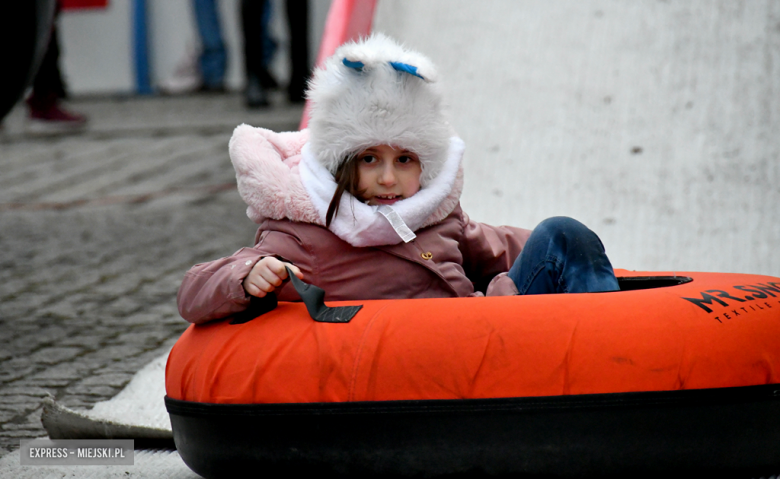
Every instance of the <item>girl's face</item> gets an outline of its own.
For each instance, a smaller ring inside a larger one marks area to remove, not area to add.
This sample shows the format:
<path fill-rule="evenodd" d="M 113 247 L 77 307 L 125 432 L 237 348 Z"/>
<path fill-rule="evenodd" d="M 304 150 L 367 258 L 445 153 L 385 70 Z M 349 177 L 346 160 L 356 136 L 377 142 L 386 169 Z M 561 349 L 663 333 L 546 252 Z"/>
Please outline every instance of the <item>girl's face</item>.
<path fill-rule="evenodd" d="M 379 145 L 368 148 L 357 155 L 358 167 L 358 189 L 361 193 L 360 199 L 370 205 L 390 205 L 402 199 L 410 197 L 418 192 L 420 187 L 421 164 L 416 154 L 404 149 L 397 149 L 387 145 Z"/>

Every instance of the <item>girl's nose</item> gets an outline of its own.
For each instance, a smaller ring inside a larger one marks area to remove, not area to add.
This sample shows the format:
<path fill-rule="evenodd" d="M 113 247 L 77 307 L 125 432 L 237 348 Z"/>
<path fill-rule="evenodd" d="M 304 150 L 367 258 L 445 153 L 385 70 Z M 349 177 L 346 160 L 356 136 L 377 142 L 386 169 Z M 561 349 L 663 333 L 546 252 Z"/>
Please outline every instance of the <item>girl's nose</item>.
<path fill-rule="evenodd" d="M 396 181 L 396 177 L 394 168 L 391 162 L 390 164 L 385 164 L 379 176 L 379 183 L 385 186 L 390 186 L 394 185 Z"/>

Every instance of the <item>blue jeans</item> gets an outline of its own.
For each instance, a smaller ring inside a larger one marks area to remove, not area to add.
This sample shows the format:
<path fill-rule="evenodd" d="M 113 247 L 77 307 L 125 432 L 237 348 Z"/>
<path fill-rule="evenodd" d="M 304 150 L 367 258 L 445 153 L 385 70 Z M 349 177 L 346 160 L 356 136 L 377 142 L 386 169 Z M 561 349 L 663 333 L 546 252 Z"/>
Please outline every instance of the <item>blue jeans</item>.
<path fill-rule="evenodd" d="M 199 63 L 203 84 L 208 87 L 219 87 L 223 86 L 227 62 L 227 54 L 221 31 L 218 7 L 215 0 L 193 0 L 193 6 L 198 30 L 202 45 L 202 51 L 199 59 Z"/>
<path fill-rule="evenodd" d="M 581 223 L 573 219 L 565 217 L 553 217 L 543 221 L 534 229 L 525 246 L 508 273 L 515 283 L 520 294 L 584 293 L 589 292 L 618 291 L 619 287 L 611 264 L 597 235 Z"/>

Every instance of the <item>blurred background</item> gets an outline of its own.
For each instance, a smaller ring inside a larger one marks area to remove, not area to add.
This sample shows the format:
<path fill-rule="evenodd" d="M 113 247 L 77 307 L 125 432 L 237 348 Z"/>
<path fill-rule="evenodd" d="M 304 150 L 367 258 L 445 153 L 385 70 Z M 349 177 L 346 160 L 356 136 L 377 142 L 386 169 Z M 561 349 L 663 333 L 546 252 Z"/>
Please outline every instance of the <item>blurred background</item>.
<path fill-rule="evenodd" d="M 379 0 L 373 26 L 428 54 L 441 68 L 453 125 L 467 143 L 464 209 L 479 221 L 532 227 L 548 216 L 565 215 L 579 218 L 602 236 L 615 265 L 628 269 L 725 271 L 780 274 L 778 203 L 780 191 L 780 4 L 777 0 L 731 1 L 727 0 L 645 1 L 627 3 L 613 0 L 548 2 L 532 1 Z M 81 0 L 98 7 L 65 10 L 59 19 L 62 73 L 74 98 L 190 93 L 198 87 L 197 64 L 202 45 L 191 0 L 144 1 L 116 0 Z M 224 87 L 229 92 L 242 92 L 246 85 L 241 36 L 240 0 L 216 1 L 227 54 Z M 268 33 L 276 45 L 267 69 L 282 86 L 290 79 L 289 36 L 283 0 L 271 0 Z M 309 1 L 308 62 L 312 66 L 330 4 L 328 0 Z M 20 112 L 7 122 L 6 136 L 22 131 Z M 224 135 L 230 135 L 229 123 L 245 119 L 238 106 L 235 115 L 225 120 Z M 139 53 L 139 34 L 147 43 L 143 55 Z M 141 124 L 155 123 L 157 118 L 146 116 Z"/>
<path fill-rule="evenodd" d="M 170 80 L 177 76 L 177 69 L 186 74 L 189 67 L 197 68 L 198 55 L 202 47 L 194 5 L 200 2 L 193 0 L 66 0 L 59 24 L 62 52 L 62 69 L 70 90 L 75 95 L 121 95 L 134 94 L 147 85 L 138 85 L 137 75 L 138 54 L 136 44 L 138 35 L 145 33 L 147 44 L 146 67 L 149 73 L 149 85 L 153 92 L 160 92 Z M 241 21 L 241 0 L 214 0 L 227 55 L 225 82 L 228 90 L 239 91 L 245 87 Z M 277 47 L 270 64 L 273 74 L 283 82 L 289 79 L 289 35 L 285 9 L 285 0 L 267 0 L 269 4 L 269 36 L 275 40 Z M 313 64 L 331 0 L 309 0 L 309 49 Z M 144 5 L 143 12 L 139 18 L 138 4 Z"/>

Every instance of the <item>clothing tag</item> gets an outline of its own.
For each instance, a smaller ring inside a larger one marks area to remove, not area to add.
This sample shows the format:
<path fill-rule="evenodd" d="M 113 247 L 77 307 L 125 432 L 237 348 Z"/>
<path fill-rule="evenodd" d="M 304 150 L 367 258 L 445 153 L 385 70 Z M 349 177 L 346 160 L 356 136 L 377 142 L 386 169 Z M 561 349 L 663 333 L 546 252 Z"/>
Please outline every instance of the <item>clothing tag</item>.
<path fill-rule="evenodd" d="M 395 231 L 404 242 L 407 243 L 415 239 L 417 237 L 414 233 L 405 223 L 399 214 L 394 209 L 387 205 L 380 205 L 377 210 L 380 213 L 386 218 Z"/>

